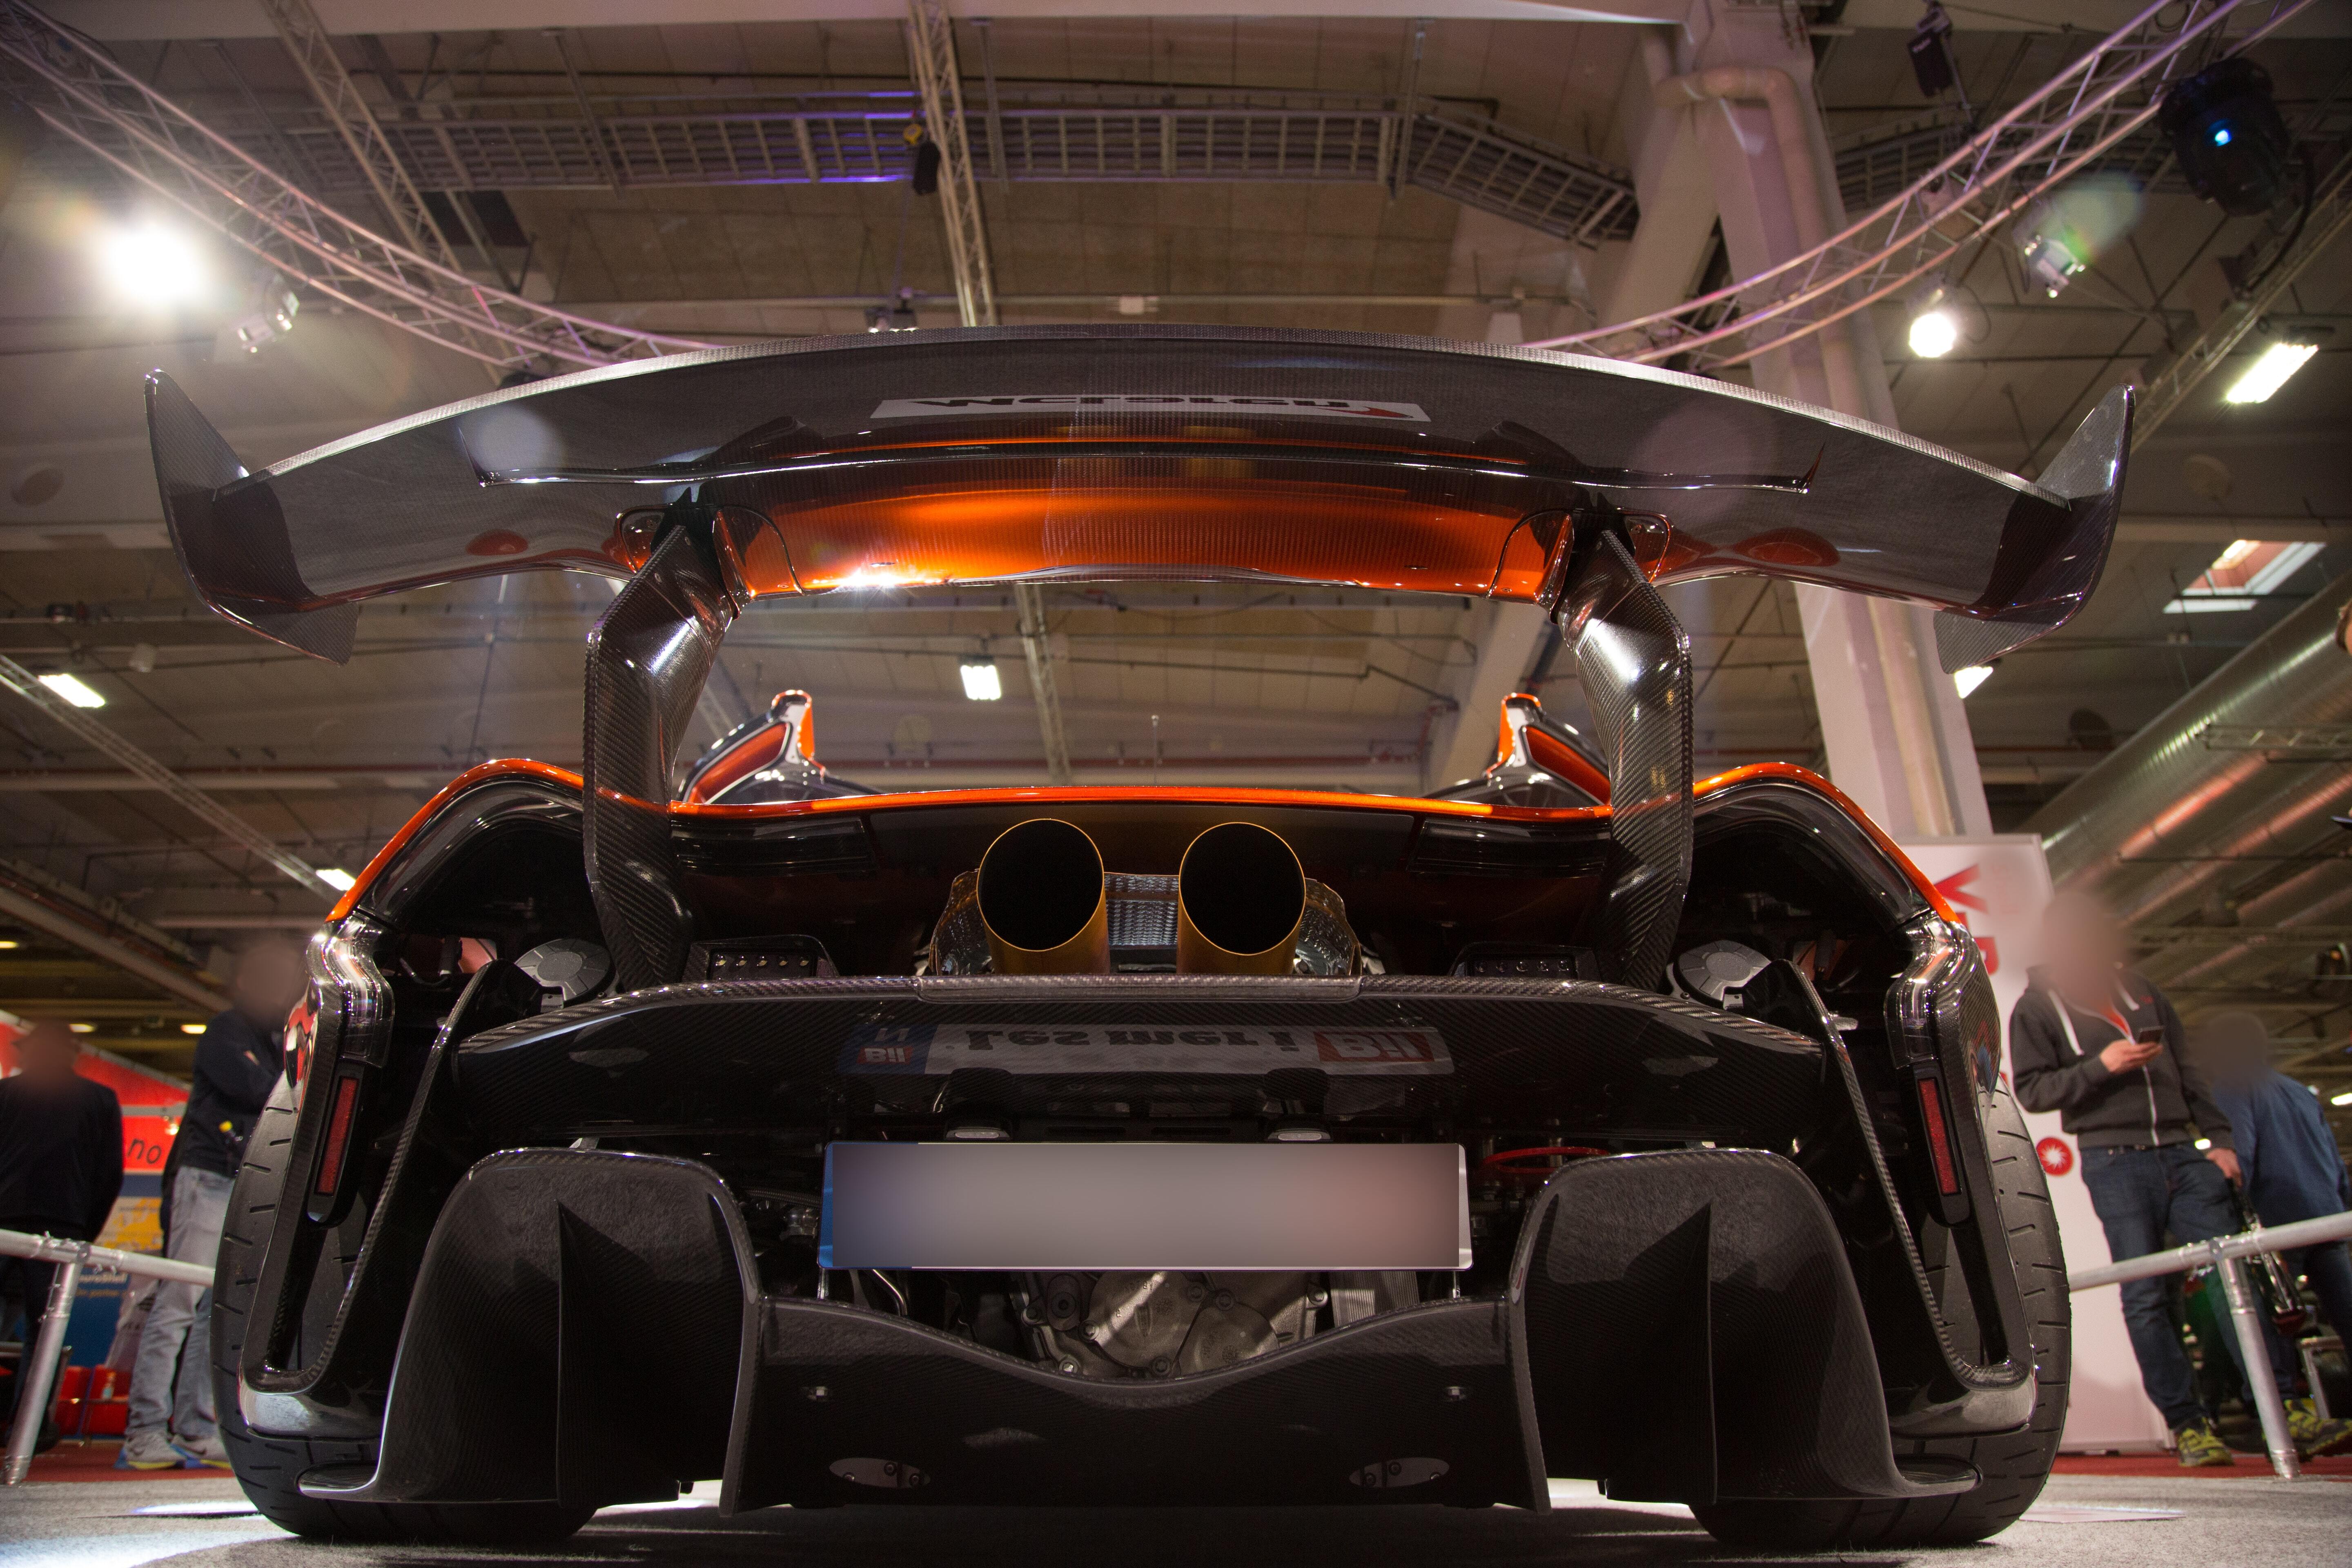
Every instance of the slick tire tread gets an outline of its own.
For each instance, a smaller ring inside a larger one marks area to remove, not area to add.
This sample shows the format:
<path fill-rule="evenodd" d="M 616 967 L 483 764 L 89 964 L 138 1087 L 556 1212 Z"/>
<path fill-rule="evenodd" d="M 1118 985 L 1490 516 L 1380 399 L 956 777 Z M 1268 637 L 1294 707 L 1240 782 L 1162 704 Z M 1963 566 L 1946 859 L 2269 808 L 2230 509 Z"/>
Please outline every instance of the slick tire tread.
<path fill-rule="evenodd" d="M 1985 1540 L 2013 1523 L 2041 1494 L 2054 1461 L 2067 1410 L 2071 1376 L 2071 1303 L 2054 1212 L 2036 1149 L 2010 1093 L 1999 1092 L 1987 1137 L 1996 1190 L 2034 1347 L 2037 1396 L 2030 1424 L 2021 1431 L 1984 1437 L 1895 1443 L 1897 1460 L 1927 1456 L 1956 1458 L 1973 1465 L 1983 1478 L 1973 1489 L 1951 1496 L 1896 1501 L 1809 1502 L 1729 1502 L 1693 1510 L 1702 1525 L 1729 1544 L 1765 1549 L 1895 1548 L 1968 1544 Z"/>
<path fill-rule="evenodd" d="M 552 1541 L 572 1534 L 591 1511 L 555 1505 L 501 1505 L 487 1509 L 330 1501 L 303 1495 L 298 1483 L 305 1473 L 326 1467 L 375 1468 L 379 1445 L 372 1440 L 314 1441 L 256 1434 L 247 1426 L 238 1405 L 238 1373 L 267 1243 L 279 1202 L 297 1121 L 290 1089 L 282 1079 L 257 1123 L 225 1215 L 211 1321 L 212 1369 L 220 1435 L 243 1492 L 263 1517 L 300 1537 L 351 1542 L 493 1545 Z"/>

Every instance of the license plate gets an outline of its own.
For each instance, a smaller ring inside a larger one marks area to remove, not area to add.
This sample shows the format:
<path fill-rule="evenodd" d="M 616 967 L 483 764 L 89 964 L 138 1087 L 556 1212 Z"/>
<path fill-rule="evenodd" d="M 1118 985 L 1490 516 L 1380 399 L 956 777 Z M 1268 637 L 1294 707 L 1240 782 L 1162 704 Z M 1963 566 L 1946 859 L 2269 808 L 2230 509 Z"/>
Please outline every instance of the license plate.
<path fill-rule="evenodd" d="M 821 1267 L 1013 1270 L 1459 1270 L 1472 1264 L 1465 1157 L 1456 1144 L 949 1142 L 837 1142 L 827 1149 L 819 1257 Z"/>

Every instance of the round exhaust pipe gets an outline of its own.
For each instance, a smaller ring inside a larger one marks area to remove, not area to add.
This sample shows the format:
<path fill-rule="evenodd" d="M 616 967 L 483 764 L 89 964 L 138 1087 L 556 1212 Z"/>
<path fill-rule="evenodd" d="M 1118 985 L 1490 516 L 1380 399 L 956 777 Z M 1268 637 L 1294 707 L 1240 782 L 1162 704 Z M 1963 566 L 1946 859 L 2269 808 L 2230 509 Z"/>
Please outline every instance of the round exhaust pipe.
<path fill-rule="evenodd" d="M 1095 842 L 1081 828 L 1060 819 L 1038 818 L 1007 828 L 993 840 L 980 862 L 976 901 L 995 973 L 1026 974 L 1109 972 L 1108 915 L 1103 862 Z"/>
<path fill-rule="evenodd" d="M 1306 905 L 1307 882 L 1297 856 L 1280 835 L 1253 823 L 1231 822 L 1204 830 L 1188 847 L 1178 870 L 1176 964 L 1179 973 L 1290 974 Z"/>

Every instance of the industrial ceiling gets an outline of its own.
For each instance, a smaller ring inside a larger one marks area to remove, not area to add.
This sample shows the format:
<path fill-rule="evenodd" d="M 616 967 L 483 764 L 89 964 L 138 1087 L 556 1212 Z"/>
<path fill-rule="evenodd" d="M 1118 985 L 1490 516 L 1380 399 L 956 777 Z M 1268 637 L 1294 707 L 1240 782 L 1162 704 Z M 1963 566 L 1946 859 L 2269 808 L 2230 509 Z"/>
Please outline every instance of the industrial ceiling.
<path fill-rule="evenodd" d="M 1647 88 L 1636 27 L 1500 5 L 1415 16 L 965 17 L 954 26 L 966 100 L 997 115 L 975 158 L 1000 315 L 1008 323 L 1150 320 L 1535 341 L 1598 325 L 1636 220 L 1622 122 L 1629 94 Z M 0 232 L 0 651 L 34 672 L 73 672 L 106 699 L 102 722 L 310 866 L 354 870 L 443 781 L 473 761 L 510 754 L 577 763 L 582 637 L 612 592 L 601 580 L 520 576 L 372 605 L 347 667 L 312 662 L 214 618 L 186 595 L 163 532 L 141 419 L 140 374 L 159 366 L 183 384 L 250 465 L 487 388 L 482 365 L 317 295 L 257 353 L 226 336 L 263 281 L 222 256 L 227 294 L 163 310 L 124 303 L 90 263 L 92 237 L 146 205 L 88 153 L 17 120 Z M 959 320 L 940 204 L 904 179 L 913 66 L 895 6 L 821 21 L 743 21 L 715 3 L 644 26 L 629 8 L 495 4 L 319 6 L 341 67 L 415 170 L 468 275 L 587 318 L 710 342 L 857 331 L 898 305 L 927 329 Z M 2352 566 L 2352 243 L 2339 238 L 2294 280 L 2272 322 L 2319 342 L 2317 356 L 2268 403 L 2231 407 L 2221 392 L 2268 340 L 2252 333 L 2135 453 L 2121 536 L 2097 598 L 2061 633 L 2005 660 L 1966 704 L 1998 826 L 2013 829 Z M 1043 605 L 1074 775 L 1081 782 L 1244 782 L 1413 792 L 1475 771 L 1492 742 L 1491 689 L 1528 682 L 1570 722 L 1582 713 L 1570 662 L 1545 652 L 1501 672 L 1495 606 L 1376 594 L 1132 586 L 1046 589 Z M 1964 254 L 1950 279 L 1961 341 L 1938 359 L 1907 352 L 1904 298 L 1874 313 L 1906 431 L 2032 475 L 2105 389 L 2149 375 L 2227 303 L 2221 268 L 2263 231 L 2189 195 L 2158 140 L 2114 159 L 2124 216 L 2086 270 L 2049 299 L 2006 242 Z M 795 686 L 814 693 L 817 752 L 837 773 L 913 787 L 1043 781 L 1045 759 L 1011 592 L 868 595 L 751 613 L 729 639 L 701 740 Z M 0 697 L 0 889 L 78 907 L 156 963 L 194 973 L 218 946 L 314 922 L 327 900 L 30 706 Z M 373 221 L 373 196 L 295 59 L 256 6 L 89 0 L 56 11 L 152 89 L 354 220 Z M 1675 590 L 1696 651 L 1701 773 L 1768 758 L 1821 763 L 1803 637 L 1787 588 L 1728 578 Z M 1812 37 L 1817 91 L 1849 210 L 1884 200 L 1967 132 L 1957 95 L 1921 96 L 1906 52 L 1913 6 L 1789 6 Z M 0 1008 L 71 1012 L 96 1042 L 173 1068 L 204 1005 L 25 925 L 0 958 Z M 2257 1002 L 2314 1082 L 2352 1089 L 2341 1047 L 2352 1003 L 2339 945 L 2256 945 L 2201 980 L 2186 1010 Z M 1961 89 L 1980 120 L 2044 82 L 2128 7 L 2063 6 L 2072 28 L 1952 5 Z M 2352 16 L 2327 5 L 2258 50 L 2287 121 L 2324 174 L 2352 139 Z M 2161 925 L 2229 923 L 2240 903 L 2299 876 L 2323 927 L 2352 837 L 2329 826 L 2323 785 L 2256 864 L 2149 913 Z M 2238 539 L 2314 546 L 2242 609 L 2182 614 L 2182 595 Z M 959 667 L 1000 663 L 1004 700 L 967 700 Z M 1294 128 L 1276 143 L 1218 142 L 1253 111 Z M 1383 114 L 1444 157 L 1383 158 Z M 1720 256 L 1683 295 L 1727 282 Z"/>

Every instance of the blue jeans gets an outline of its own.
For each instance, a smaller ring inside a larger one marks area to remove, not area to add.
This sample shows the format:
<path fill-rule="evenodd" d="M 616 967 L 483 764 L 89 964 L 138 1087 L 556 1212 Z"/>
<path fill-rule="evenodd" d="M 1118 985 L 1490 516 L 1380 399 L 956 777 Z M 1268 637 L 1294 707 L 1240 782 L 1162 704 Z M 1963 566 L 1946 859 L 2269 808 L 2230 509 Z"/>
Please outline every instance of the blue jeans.
<path fill-rule="evenodd" d="M 2241 1229 L 2227 1182 L 2218 1166 L 2188 1143 L 2153 1149 L 2082 1148 L 2082 1173 L 2116 1260 L 2161 1251 L 2168 1230 L 2179 1245 L 2234 1234 Z M 2204 1418 L 2185 1352 L 2166 1305 L 2163 1279 L 2147 1279 L 2120 1286 L 2126 1323 L 2148 1397 L 2175 1431 Z M 2293 1377 L 2275 1346 L 2271 1371 L 2284 1397 L 2293 1397 Z M 2223 1343 L 2242 1376 L 2245 1372 L 2240 1347 L 2225 1306 Z"/>
<path fill-rule="evenodd" d="M 2335 1242 L 2284 1254 L 2290 1269 L 2305 1277 L 2313 1291 L 2319 1299 L 2322 1315 L 2337 1336 L 2352 1346 L 2352 1254 L 2348 1254 L 2346 1242 Z"/>

